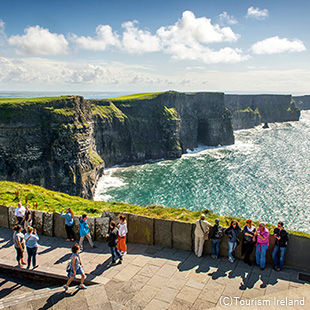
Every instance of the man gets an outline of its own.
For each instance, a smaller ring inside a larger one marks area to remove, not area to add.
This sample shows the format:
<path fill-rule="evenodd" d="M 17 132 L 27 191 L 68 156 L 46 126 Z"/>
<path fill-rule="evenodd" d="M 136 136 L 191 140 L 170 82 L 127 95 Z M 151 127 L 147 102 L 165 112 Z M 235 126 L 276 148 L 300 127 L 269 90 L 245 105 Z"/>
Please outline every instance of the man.
<path fill-rule="evenodd" d="M 20 202 L 19 201 L 18 206 L 15 211 L 14 217 L 15 217 L 16 224 L 18 224 L 22 226 L 25 214 L 26 208 L 25 210 L 25 206 L 24 208 Z"/>
<path fill-rule="evenodd" d="M 117 248 L 118 238 L 118 228 L 116 227 L 116 223 L 113 221 L 110 222 L 110 227 L 109 232 L 106 236 L 108 244 L 108 245 L 110 248 L 111 253 L 112 257 L 112 261 L 108 264 L 111 266 L 116 265 L 116 255 L 119 259 L 118 263 L 121 264 L 123 260 L 122 256 L 118 250 Z"/>
<path fill-rule="evenodd" d="M 205 239 L 204 237 L 206 232 L 207 234 L 210 230 L 211 224 L 205 220 L 205 216 L 206 215 L 202 214 L 200 215 L 200 219 L 195 222 L 196 226 L 195 231 L 195 254 L 197 257 L 201 257 L 202 256 L 204 241 L 205 243 Z"/>
<path fill-rule="evenodd" d="M 219 256 L 219 249 L 220 245 L 223 235 L 223 230 L 222 226 L 219 225 L 219 219 L 215 219 L 215 224 L 212 228 L 211 230 L 210 239 L 212 239 L 212 253 L 211 258 L 217 259 Z"/>
<path fill-rule="evenodd" d="M 274 266 L 274 270 L 279 271 L 283 269 L 285 253 L 286 252 L 287 242 L 289 241 L 288 232 L 284 229 L 283 224 L 283 222 L 279 221 L 277 226 L 278 227 L 274 229 L 274 236 L 276 240 L 275 246 L 272 255 Z M 280 250 L 280 258 L 278 263 L 278 253 Z"/>

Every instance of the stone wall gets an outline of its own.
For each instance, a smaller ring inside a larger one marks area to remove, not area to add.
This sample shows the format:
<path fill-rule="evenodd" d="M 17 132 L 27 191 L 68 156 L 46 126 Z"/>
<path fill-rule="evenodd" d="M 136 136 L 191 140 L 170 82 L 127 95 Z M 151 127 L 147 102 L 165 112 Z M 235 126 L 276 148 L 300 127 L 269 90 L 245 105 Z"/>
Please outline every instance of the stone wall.
<path fill-rule="evenodd" d="M 182 222 L 145 217 L 134 214 L 124 213 L 127 219 L 128 231 L 127 242 L 151 245 L 155 245 L 164 247 L 190 251 L 194 249 L 195 235 L 194 237 L 195 224 Z M 310 270 L 310 251 L 306 251 L 310 246 L 310 238 L 294 235 L 290 235 L 290 239 L 285 258 L 285 265 L 297 268 Z M 64 220 L 59 213 L 50 213 L 34 210 L 32 213 L 33 225 L 37 230 L 39 234 L 58 237 L 62 238 L 66 238 L 65 224 Z M 118 212 L 105 211 L 101 217 L 89 217 L 88 220 L 92 238 L 96 241 L 105 241 L 105 236 L 108 231 L 109 224 L 111 220 L 117 221 Z M 13 228 L 15 224 L 14 213 L 16 208 L 0 205 L 0 226 Z M 220 256 L 228 257 L 228 250 L 227 235 L 224 235 L 220 245 Z M 272 264 L 272 252 L 275 242 L 275 238 L 271 235 L 269 239 L 270 245 L 266 255 L 267 263 Z M 79 240 L 79 223 L 80 217 L 74 216 L 74 234 L 76 239 Z M 207 240 L 204 246 L 204 254 L 211 254 L 212 250 L 211 245 L 211 240 Z M 237 258 L 242 259 L 241 248 L 241 244 L 236 247 L 234 255 Z M 242 232 L 238 237 L 242 243 Z M 251 257 L 254 262 L 254 250 Z"/>

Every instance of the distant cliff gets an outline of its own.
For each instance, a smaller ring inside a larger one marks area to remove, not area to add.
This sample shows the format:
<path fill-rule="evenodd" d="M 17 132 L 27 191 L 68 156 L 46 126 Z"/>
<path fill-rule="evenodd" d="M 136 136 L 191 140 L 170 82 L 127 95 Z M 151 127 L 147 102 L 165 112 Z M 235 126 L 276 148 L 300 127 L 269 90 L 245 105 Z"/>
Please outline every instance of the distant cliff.
<path fill-rule="evenodd" d="M 297 107 L 301 110 L 310 110 L 310 95 L 307 95 L 303 96 L 293 96 L 293 100 L 294 100 Z"/>
<path fill-rule="evenodd" d="M 177 158 L 189 148 L 195 148 L 198 144 L 215 145 L 226 145 L 234 143 L 231 114 L 224 106 L 224 93 L 187 93 L 167 92 L 134 99 L 122 100 L 87 100 L 76 96 L 51 99 L 15 101 L 14 100 L 0 101 L 0 179 L 40 185 L 46 188 L 88 198 L 92 198 L 98 178 L 102 175 L 104 166 L 125 163 L 137 163 L 150 159 Z"/>
<path fill-rule="evenodd" d="M 234 130 L 239 129 L 247 129 L 258 125 L 263 122 L 275 122 L 298 121 L 300 116 L 300 110 L 295 105 L 292 99 L 291 95 L 225 95 L 225 106 L 232 112 L 233 120 L 233 126 Z"/>

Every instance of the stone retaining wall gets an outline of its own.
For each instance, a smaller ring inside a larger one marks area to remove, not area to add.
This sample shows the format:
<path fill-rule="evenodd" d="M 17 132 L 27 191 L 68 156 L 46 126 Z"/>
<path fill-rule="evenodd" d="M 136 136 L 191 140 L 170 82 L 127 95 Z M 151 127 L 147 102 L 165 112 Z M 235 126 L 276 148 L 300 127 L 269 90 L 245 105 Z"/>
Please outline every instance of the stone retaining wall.
<path fill-rule="evenodd" d="M 169 248 L 174 248 L 182 250 L 191 251 L 194 249 L 194 245 L 195 235 L 194 237 L 195 224 L 175 221 L 152 218 L 127 213 L 123 213 L 126 217 L 128 228 L 128 234 L 127 238 L 128 242 L 150 245 L 156 245 Z M 285 265 L 297 268 L 310 270 L 310 251 L 306 250 L 310 247 L 310 238 L 294 235 L 290 235 L 290 239 L 285 258 Z M 37 230 L 39 234 L 58 237 L 66 239 L 65 220 L 59 213 L 50 213 L 34 210 L 32 212 L 33 225 Z M 116 221 L 119 214 L 118 212 L 104 211 L 101 217 L 88 217 L 91 235 L 94 241 L 105 241 L 105 235 L 107 234 L 110 221 L 112 220 Z M 0 205 L 0 226 L 8 228 L 13 228 L 15 224 L 14 213 L 16 208 Z M 225 233 L 220 245 L 220 255 L 227 258 L 228 250 L 227 236 Z M 269 241 L 270 245 L 266 255 L 267 263 L 272 264 L 272 256 L 271 256 L 275 241 L 274 237 L 270 236 Z M 74 216 L 74 236 L 77 241 L 79 238 L 79 224 L 80 216 Z M 211 254 L 212 250 L 210 239 L 204 244 L 204 254 Z M 237 258 L 242 258 L 241 251 L 241 244 L 236 247 L 234 255 Z M 242 242 L 242 233 L 238 237 Z M 254 262 L 254 250 L 251 258 Z"/>

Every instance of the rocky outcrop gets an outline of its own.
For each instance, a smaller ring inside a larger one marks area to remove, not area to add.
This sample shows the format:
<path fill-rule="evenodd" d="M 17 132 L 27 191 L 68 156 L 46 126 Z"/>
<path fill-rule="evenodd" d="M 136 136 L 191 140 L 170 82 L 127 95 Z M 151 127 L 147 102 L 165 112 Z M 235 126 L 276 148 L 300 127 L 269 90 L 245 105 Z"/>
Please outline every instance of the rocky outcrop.
<path fill-rule="evenodd" d="M 293 100 L 294 100 L 297 107 L 301 110 L 310 110 L 310 95 L 306 95 L 302 96 L 293 96 Z"/>
<path fill-rule="evenodd" d="M 292 99 L 291 95 L 225 95 L 225 106 L 232 112 L 233 118 L 233 124 L 234 130 L 250 128 L 258 125 L 263 122 L 275 122 L 298 121 L 300 116 L 300 110 L 295 105 Z"/>

